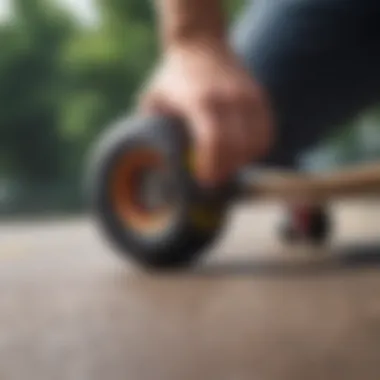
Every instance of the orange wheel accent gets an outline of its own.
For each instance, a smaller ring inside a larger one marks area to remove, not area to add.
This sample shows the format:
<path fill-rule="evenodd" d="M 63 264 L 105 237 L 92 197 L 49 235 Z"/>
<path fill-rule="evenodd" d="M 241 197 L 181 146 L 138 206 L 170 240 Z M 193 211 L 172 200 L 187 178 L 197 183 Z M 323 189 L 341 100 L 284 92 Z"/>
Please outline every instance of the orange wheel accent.
<path fill-rule="evenodd" d="M 157 152 L 151 149 L 138 149 L 140 150 L 131 151 L 122 156 L 119 162 L 116 166 L 113 174 L 111 188 L 111 196 L 116 211 L 126 225 L 143 234 L 150 234 L 162 229 L 169 223 L 173 214 L 172 208 L 168 207 L 163 207 L 152 211 L 144 209 L 138 202 L 138 196 L 140 190 L 138 180 L 140 174 L 147 170 L 164 170 L 166 165 L 162 156 Z"/>

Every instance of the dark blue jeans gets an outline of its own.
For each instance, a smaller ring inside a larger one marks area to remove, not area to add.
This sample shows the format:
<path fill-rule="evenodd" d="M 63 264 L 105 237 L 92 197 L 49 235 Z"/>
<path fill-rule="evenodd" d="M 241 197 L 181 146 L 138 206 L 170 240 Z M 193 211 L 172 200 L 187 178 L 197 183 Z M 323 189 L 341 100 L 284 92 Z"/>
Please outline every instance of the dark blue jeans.
<path fill-rule="evenodd" d="M 289 168 L 299 167 L 299 157 L 322 139 L 334 129 L 339 127 L 365 109 L 380 100 L 380 0 L 256 0 L 247 4 L 241 16 L 233 27 L 231 35 L 232 45 L 254 77 L 268 90 L 278 122 L 277 128 L 278 138 L 275 147 L 263 164 Z"/>

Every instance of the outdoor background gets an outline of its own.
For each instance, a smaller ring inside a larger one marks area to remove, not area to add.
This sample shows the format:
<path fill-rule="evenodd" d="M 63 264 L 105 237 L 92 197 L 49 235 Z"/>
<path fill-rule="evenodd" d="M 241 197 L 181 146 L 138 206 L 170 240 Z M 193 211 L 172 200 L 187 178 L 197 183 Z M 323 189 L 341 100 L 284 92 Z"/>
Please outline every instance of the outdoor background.
<path fill-rule="evenodd" d="M 157 36 L 152 1 L 140 0 L 0 0 L 0 111 L 0 217 L 23 215 L 38 215 L 61 212 L 70 213 L 83 211 L 83 196 L 81 189 L 85 156 L 91 143 L 108 123 L 132 108 L 135 93 L 156 61 L 157 53 Z M 380 119 L 374 110 L 353 121 L 349 129 L 335 136 L 315 153 L 311 168 L 322 169 L 355 162 L 380 158 Z M 242 0 L 228 2 L 231 19 L 239 8 Z"/>

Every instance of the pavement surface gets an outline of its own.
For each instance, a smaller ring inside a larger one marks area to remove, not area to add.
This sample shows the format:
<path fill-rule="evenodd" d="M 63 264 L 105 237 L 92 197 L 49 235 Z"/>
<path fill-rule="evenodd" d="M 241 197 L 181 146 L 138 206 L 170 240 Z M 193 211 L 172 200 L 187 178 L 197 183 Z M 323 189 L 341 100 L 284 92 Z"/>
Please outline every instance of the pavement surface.
<path fill-rule="evenodd" d="M 182 274 L 152 275 L 144 274 L 114 253 L 99 236 L 89 220 L 83 219 L 4 223 L 0 225 L 0 380 L 263 380 L 380 380 L 380 203 L 368 200 L 332 205 L 337 228 L 332 248 L 322 251 L 311 250 L 307 247 L 283 248 L 276 239 L 275 223 L 280 217 L 281 205 L 261 204 L 236 210 L 226 234 L 197 268 Z"/>

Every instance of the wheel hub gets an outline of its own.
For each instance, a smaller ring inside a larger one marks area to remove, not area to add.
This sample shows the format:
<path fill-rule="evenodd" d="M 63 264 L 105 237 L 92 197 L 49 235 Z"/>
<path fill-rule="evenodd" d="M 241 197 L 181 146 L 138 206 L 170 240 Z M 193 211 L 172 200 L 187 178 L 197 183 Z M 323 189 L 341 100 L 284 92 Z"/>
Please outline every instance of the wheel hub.
<path fill-rule="evenodd" d="M 153 212 L 170 206 L 174 199 L 174 195 L 173 182 L 168 174 L 162 171 L 156 170 L 146 170 L 140 174 L 137 198 L 138 203 L 145 211 Z"/>

